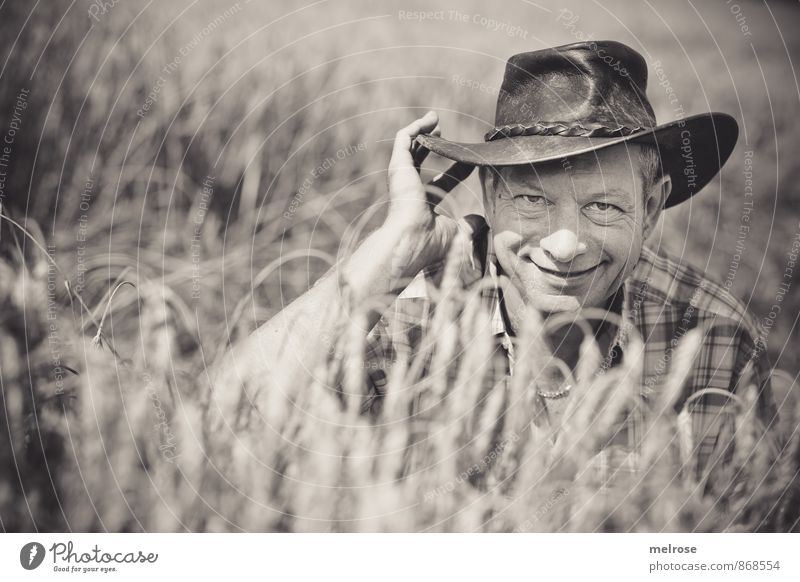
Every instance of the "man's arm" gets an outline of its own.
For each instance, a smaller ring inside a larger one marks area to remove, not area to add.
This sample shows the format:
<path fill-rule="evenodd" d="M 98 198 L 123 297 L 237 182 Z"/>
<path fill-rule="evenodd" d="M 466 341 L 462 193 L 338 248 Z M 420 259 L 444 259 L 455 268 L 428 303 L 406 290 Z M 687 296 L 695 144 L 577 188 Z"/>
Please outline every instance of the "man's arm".
<path fill-rule="evenodd" d="M 360 306 L 373 299 L 396 296 L 402 289 L 403 273 L 392 274 L 392 265 L 398 263 L 398 256 L 413 255 L 418 241 L 410 232 L 384 225 L 369 236 L 357 249 L 350 258 L 327 273 L 309 290 L 243 340 L 232 347 L 213 374 L 214 381 L 268 384 L 279 388 L 304 373 L 309 375 L 329 349 L 339 316 L 349 306 Z M 370 310 L 364 333 L 368 332 L 380 316 L 380 310 Z M 347 284 L 349 297 L 345 297 L 339 282 Z"/>
<path fill-rule="evenodd" d="M 397 132 L 388 173 L 390 208 L 384 224 L 363 241 L 353 254 L 323 277 L 308 291 L 231 349 L 218 367 L 210 372 L 215 400 L 220 412 L 227 416 L 241 408 L 240 399 L 246 397 L 245 405 L 268 406 L 271 398 L 278 398 L 307 384 L 316 366 L 329 349 L 340 316 L 351 306 L 363 306 L 383 297 L 384 308 L 419 271 L 442 260 L 460 227 L 454 219 L 434 213 L 419 175 L 419 167 L 428 152 L 412 148 L 415 137 L 421 133 L 439 134 L 437 114 L 431 112 Z M 368 333 L 382 313 L 379 308 L 369 311 L 362 333 Z M 466 176 L 472 168 L 461 168 L 455 171 Z"/>

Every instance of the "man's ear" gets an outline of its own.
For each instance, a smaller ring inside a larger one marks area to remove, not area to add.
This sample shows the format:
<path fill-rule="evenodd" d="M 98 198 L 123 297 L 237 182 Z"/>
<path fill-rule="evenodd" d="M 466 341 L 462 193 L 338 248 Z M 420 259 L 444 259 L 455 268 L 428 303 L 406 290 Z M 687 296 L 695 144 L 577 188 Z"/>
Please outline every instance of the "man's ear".
<path fill-rule="evenodd" d="M 644 210 L 644 238 L 646 238 L 655 227 L 664 208 L 664 205 L 672 190 L 672 182 L 669 174 L 665 173 L 652 186 L 646 194 Z"/>

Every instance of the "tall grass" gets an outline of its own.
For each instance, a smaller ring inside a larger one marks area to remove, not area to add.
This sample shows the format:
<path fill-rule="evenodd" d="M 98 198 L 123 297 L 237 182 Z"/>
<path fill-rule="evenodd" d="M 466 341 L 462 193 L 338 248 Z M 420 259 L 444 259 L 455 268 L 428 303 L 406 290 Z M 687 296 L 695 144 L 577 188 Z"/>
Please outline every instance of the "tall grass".
<path fill-rule="evenodd" d="M 584 342 L 575 385 L 559 437 L 554 442 L 532 386 L 542 368 L 535 356 L 544 329 L 532 312 L 516 346 L 519 363 L 510 383 L 486 384 L 493 349 L 488 314 L 475 300 L 474 291 L 454 288 L 439 301 L 429 334 L 422 337 L 419 353 L 388 365 L 389 381 L 379 415 L 363 415 L 364 378 L 363 343 L 349 328 L 361 326 L 358 312 L 340 314 L 342 332 L 333 340 L 331 353 L 308 383 L 276 386 L 267 377 L 257 386 L 239 386 L 235 378 L 223 378 L 213 386 L 180 370 L 189 362 L 180 356 L 180 316 L 157 289 L 141 290 L 141 355 L 133 361 L 116 358 L 98 332 L 93 340 L 79 330 L 76 318 L 61 313 L 55 334 L 49 326 L 45 303 L 50 269 L 18 265 L 16 285 L 4 287 L 3 353 L 4 434 L 10 435 L 3 473 L 20 479 L 3 479 L 3 528 L 132 531 L 656 531 L 789 530 L 798 528 L 796 474 L 800 439 L 796 433 L 777 459 L 754 415 L 756 386 L 749 386 L 731 399 L 736 420 L 735 456 L 730 464 L 717 463 L 699 477 L 694 471 L 697 451 L 686 409 L 676 414 L 673 408 L 702 336 L 699 329 L 687 334 L 677 351 L 666 388 L 649 415 L 640 456 L 634 458 L 610 447 L 599 452 L 625 408 L 638 405 L 641 339 L 632 339 L 624 364 L 597 375 L 600 353 L 591 337 Z M 17 344 L 13 323 L 23 321 L 30 333 L 27 363 L 12 351 Z M 273 390 L 265 399 L 233 398 L 233 408 L 218 408 L 234 394 L 253 395 L 253 390 Z M 53 366 L 55 356 L 67 362 L 69 352 L 80 356 L 76 371 Z M 613 473 L 597 469 L 604 458 L 611 463 Z M 797 411 L 784 406 L 783 412 L 797 419 Z M 431 373 L 420 376 L 426 360 Z"/>
<path fill-rule="evenodd" d="M 380 222 L 390 137 L 418 112 L 432 108 L 442 111 L 445 136 L 474 140 L 491 120 L 494 94 L 460 88 L 451 75 L 498 84 L 504 60 L 514 52 L 575 40 L 551 15 L 520 4 L 495 16 L 526 24 L 532 36 L 512 39 L 449 22 L 414 25 L 369 9 L 367 3 L 326 3 L 302 11 L 288 5 L 159 3 L 158 14 L 141 2 L 121 2 L 95 22 L 82 5 L 51 1 L 48 12 L 8 2 L 0 10 L 4 61 L 1 106 L 4 132 L 20 87 L 31 91 L 15 144 L 2 212 L 25 227 L 30 237 L 4 220 L 0 228 L 0 379 L 3 397 L 0 413 L 0 518 L 3 530 L 226 531 L 527 531 L 797 529 L 798 492 L 794 477 L 800 464 L 795 397 L 788 391 L 780 422 L 790 445 L 773 464 L 746 399 L 733 405 L 739 427 L 734 465 L 699 480 L 691 475 L 692 437 L 666 401 L 651 425 L 636 475 L 595 472 L 597 442 L 614 416 L 635 395 L 635 359 L 598 379 L 584 372 L 564 438 L 554 450 L 536 418 L 528 381 L 540 371 L 533 365 L 517 374 L 509 387 L 485 388 L 481 382 L 492 346 L 485 314 L 465 292 L 443 297 L 429 344 L 433 373 L 421 382 L 419 360 L 394 363 L 380 417 L 360 414 L 364 368 L 353 333 L 332 339 L 332 353 L 347 354 L 316 371 L 315 380 L 272 393 L 267 411 L 243 402 L 219 415 L 216 394 L 240 394 L 240 385 L 209 386 L 202 372 L 228 347 L 282 308 L 325 272 L 346 241 Z M 740 206 L 720 194 L 741 191 L 741 174 L 735 163 L 752 147 L 761 200 L 734 285 L 761 317 L 768 313 L 795 226 L 780 211 L 795 199 L 795 163 L 771 161 L 792 147 L 791 92 L 775 82 L 787 69 L 765 11 L 750 4 L 760 62 L 730 26 L 715 37 L 741 66 L 730 79 L 703 73 L 720 69 L 719 57 L 694 49 L 698 78 L 686 78 L 669 27 L 643 37 L 648 60 L 661 59 L 688 112 L 706 107 L 698 95 L 710 95 L 715 109 L 739 112 L 750 133 L 711 194 L 666 220 L 660 241 L 724 278 L 733 253 Z M 769 338 L 774 362 L 796 370 L 794 320 L 782 314 Z M 637 44 L 610 15 L 582 6 L 585 31 Z M 687 47 L 710 46 L 700 21 L 679 16 L 684 7 L 667 13 Z M 478 190 L 473 180 L 456 195 L 455 211 L 475 202 Z M 649 91 L 662 120 L 673 114 L 658 86 Z M 635 30 L 651 30 L 653 15 L 642 11 L 625 22 Z M 161 75 L 165 80 L 147 113 L 138 115 Z M 532 349 L 541 330 L 533 328 L 518 349 Z M 596 349 L 586 344 L 582 369 L 590 369 Z M 787 296 L 784 313 L 797 314 L 797 294 Z M 720 227 L 695 227 L 710 214 Z M 598 399 L 614 390 L 600 416 Z M 342 313 L 344 331 L 358 315 Z M 767 96 L 779 117 L 773 126 Z M 685 359 L 696 338 L 686 336 Z M 760 66 L 768 85 L 756 85 Z M 464 12 L 487 11 L 476 2 Z"/>

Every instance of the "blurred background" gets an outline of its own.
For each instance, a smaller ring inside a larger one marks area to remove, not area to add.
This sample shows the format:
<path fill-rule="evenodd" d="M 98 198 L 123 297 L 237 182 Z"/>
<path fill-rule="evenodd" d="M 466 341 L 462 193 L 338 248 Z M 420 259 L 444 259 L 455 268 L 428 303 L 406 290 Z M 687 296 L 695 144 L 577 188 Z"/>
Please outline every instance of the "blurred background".
<path fill-rule="evenodd" d="M 46 3 L 2 2 L 0 6 L 0 200 L 5 215 L 30 231 L 30 239 L 4 219 L 0 235 L 3 256 L 2 371 L 7 383 L 36 365 L 35 350 L 48 345 L 50 307 L 70 308 L 89 338 L 96 332 L 86 313 L 90 311 L 125 360 L 150 356 L 149 366 L 178 366 L 195 373 L 219 355 L 228 336 L 242 337 L 311 285 L 329 267 L 324 257 L 337 254 L 360 220 L 365 228 L 380 222 L 386 197 L 385 174 L 394 132 L 431 108 L 439 113 L 444 137 L 477 142 L 492 125 L 496 96 L 507 58 L 514 53 L 589 39 L 615 39 L 630 45 L 644 56 L 650 69 L 648 94 L 660 122 L 712 110 L 732 114 L 741 126 L 739 143 L 723 171 L 697 198 L 667 213 L 656 241 L 703 269 L 745 301 L 767 330 L 771 362 L 797 374 L 800 289 L 792 271 L 800 234 L 799 88 L 794 63 L 800 54 L 797 2 L 693 1 L 631 3 L 626 1 L 384 2 L 322 0 L 306 4 L 286 1 L 50 0 Z M 52 269 L 32 240 L 48 250 L 73 291 L 79 291 L 88 309 L 77 306 L 61 280 L 37 294 L 15 285 L 22 269 L 19 252 L 44 274 Z M 453 211 L 466 213 L 479 208 L 478 176 L 471 176 L 447 201 Z M 65 341 L 59 361 L 80 369 L 83 348 Z M 123 287 L 108 301 L 121 280 L 135 281 L 137 288 Z M 446 160 L 430 159 L 431 171 L 444 168 Z M 276 260 L 286 261 L 280 269 L 263 270 Z M 56 382 L 45 369 L 42 382 Z"/>
<path fill-rule="evenodd" d="M 661 122 L 710 110 L 732 113 L 741 126 L 740 142 L 720 177 L 691 202 L 667 213 L 661 242 L 730 286 L 760 318 L 768 318 L 784 275 L 792 240 L 800 231 L 796 117 L 799 94 L 793 63 L 800 40 L 793 27 L 799 13 L 796 2 L 647 2 L 633 9 L 627 2 L 394 2 L 324 1 L 301 5 L 289 2 L 95 1 L 2 4 L 0 129 L 8 131 L 21 91 L 29 92 L 11 150 L 2 206 L 21 221 L 35 221 L 53 246 L 60 266 L 80 282 L 89 299 L 102 296 L 125 267 L 171 288 L 191 306 L 202 340 L 215 345 L 225 318 L 248 288 L 255 272 L 288 250 L 312 248 L 335 253 L 348 225 L 385 197 L 385 172 L 394 131 L 430 108 L 439 112 L 445 137 L 477 141 L 492 124 L 496 94 L 507 58 L 514 53 L 586 39 L 617 39 L 637 49 L 650 64 L 649 96 Z M 309 265 L 294 264 L 255 290 L 259 321 L 302 290 L 325 268 L 312 258 Z M 797 369 L 796 328 L 800 295 L 793 285 L 781 301 L 768 338 L 772 359 L 782 367 Z M 476 175 L 454 193 L 454 208 L 469 211 L 480 202 Z M 111 309 L 135 309 L 135 294 L 129 289 Z M 752 202 L 750 223 L 741 222 L 746 204 Z M 203 200 L 203 183 L 211 180 L 211 188 Z M 743 238 L 738 227 L 751 226 Z"/>

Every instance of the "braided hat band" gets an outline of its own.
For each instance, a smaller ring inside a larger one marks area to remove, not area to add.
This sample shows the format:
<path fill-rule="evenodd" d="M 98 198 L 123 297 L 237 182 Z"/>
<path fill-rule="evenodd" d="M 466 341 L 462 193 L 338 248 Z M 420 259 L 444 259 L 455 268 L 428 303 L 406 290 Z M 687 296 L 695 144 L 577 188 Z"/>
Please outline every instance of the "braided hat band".
<path fill-rule="evenodd" d="M 503 138 L 532 135 L 574 137 L 621 137 L 652 128 L 623 126 L 611 127 L 599 124 L 587 124 L 559 122 L 547 122 L 542 121 L 529 125 L 519 124 L 505 125 L 497 127 L 485 134 L 484 138 L 487 142 Z"/>

